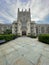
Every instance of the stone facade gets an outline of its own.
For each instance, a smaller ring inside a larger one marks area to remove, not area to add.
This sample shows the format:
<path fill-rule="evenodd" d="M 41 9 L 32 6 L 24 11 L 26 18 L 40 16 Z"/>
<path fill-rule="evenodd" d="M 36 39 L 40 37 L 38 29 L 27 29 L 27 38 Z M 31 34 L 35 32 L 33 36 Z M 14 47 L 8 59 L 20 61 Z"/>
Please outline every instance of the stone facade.
<path fill-rule="evenodd" d="M 42 34 L 49 34 L 49 24 L 36 24 L 36 33 L 37 35 Z"/>
<path fill-rule="evenodd" d="M 35 23 L 32 23 L 31 20 L 30 8 L 29 11 L 24 10 L 26 11 L 21 10 L 23 11 L 19 11 L 19 7 L 18 9 L 18 14 L 17 21 L 14 21 L 12 25 L 12 32 L 13 34 L 24 35 L 22 34 L 30 35 L 31 33 L 33 34 L 35 35 L 36 35 L 36 28 L 34 28 L 35 27 Z M 33 25 L 33 31 L 34 29 L 33 33 L 32 32 L 32 27 Z"/>
<path fill-rule="evenodd" d="M 11 24 L 0 24 L 0 34 L 4 34 L 4 31 L 7 29 L 11 29 L 12 30 L 12 34 L 17 34 L 22 36 L 23 35 L 32 35 L 30 34 L 37 36 L 35 35 L 44 34 L 49 34 L 49 24 L 38 24 L 34 22 L 36 21 L 31 21 L 31 15 L 30 8 L 27 12 L 27 10 L 23 11 L 24 10 L 20 11 L 18 7 L 18 11 L 17 20 L 16 20 Z"/>
<path fill-rule="evenodd" d="M 44 34 L 49 34 L 49 24 L 38 24 L 34 22 L 36 21 L 31 21 L 31 18 L 30 7 L 28 11 L 25 9 L 25 11 L 22 10 L 21 12 L 18 7 L 18 11 L 17 20 L 15 20 L 12 24 L 12 32 L 13 34 L 17 34 L 22 36 L 23 35 L 30 35 L 31 34 L 37 36 L 35 35 Z"/>
<path fill-rule="evenodd" d="M 12 25 L 10 24 L 0 24 L 0 34 L 4 34 L 4 31 L 6 31 L 6 29 L 12 29 Z"/>

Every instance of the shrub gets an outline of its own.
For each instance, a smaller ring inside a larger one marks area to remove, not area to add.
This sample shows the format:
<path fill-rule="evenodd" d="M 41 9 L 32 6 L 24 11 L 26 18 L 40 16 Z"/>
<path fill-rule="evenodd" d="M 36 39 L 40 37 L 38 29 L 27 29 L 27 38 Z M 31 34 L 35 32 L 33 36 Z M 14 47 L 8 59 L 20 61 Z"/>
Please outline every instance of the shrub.
<path fill-rule="evenodd" d="M 17 34 L 16 33 L 16 37 L 21 37 L 21 35 Z"/>
<path fill-rule="evenodd" d="M 38 37 L 33 35 L 28 35 L 28 37 L 34 38 Z"/>
<path fill-rule="evenodd" d="M 42 34 L 38 36 L 38 40 L 44 43 L 45 43 L 49 44 L 49 34 Z"/>
<path fill-rule="evenodd" d="M 4 34 L 11 34 L 12 32 L 12 30 L 10 29 L 6 29 L 4 32 Z"/>
<path fill-rule="evenodd" d="M 0 35 L 0 40 L 4 40 L 9 41 L 15 39 L 17 36 L 13 34 L 3 34 L 5 35 Z"/>
<path fill-rule="evenodd" d="M 4 35 L 0 35 L 0 40 L 4 40 Z"/>

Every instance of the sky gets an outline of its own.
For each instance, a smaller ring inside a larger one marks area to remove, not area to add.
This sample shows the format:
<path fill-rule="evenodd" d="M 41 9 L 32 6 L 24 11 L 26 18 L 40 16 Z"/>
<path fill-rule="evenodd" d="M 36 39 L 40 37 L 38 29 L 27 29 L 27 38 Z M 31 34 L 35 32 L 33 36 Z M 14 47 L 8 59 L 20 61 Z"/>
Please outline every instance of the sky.
<path fill-rule="evenodd" d="M 49 0 L 0 0 L 0 23 L 9 24 L 9 23 L 13 23 L 14 20 L 17 20 L 17 12 L 19 7 L 21 9 L 19 10 L 26 9 L 28 10 L 30 7 L 31 16 L 31 20 L 36 22 L 37 23 L 42 24 L 46 24 L 44 23 L 49 24 Z"/>

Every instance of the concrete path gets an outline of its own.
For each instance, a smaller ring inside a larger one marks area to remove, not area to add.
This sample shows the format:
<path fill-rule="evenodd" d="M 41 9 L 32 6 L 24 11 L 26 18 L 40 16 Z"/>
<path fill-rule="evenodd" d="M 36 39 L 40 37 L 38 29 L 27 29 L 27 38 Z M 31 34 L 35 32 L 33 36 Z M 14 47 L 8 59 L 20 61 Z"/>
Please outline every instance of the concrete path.
<path fill-rule="evenodd" d="M 0 65 L 49 65 L 49 45 L 39 42 L 37 39 L 34 39 L 26 37 L 21 37 L 19 38 L 18 38 L 14 40 L 0 46 Z"/>

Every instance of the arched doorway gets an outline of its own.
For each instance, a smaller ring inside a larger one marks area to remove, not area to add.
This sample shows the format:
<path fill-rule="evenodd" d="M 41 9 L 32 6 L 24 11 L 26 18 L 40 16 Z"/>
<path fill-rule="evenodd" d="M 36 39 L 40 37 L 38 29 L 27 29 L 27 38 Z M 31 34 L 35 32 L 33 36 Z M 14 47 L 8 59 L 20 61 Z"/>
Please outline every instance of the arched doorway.
<path fill-rule="evenodd" d="M 22 31 L 22 35 L 26 36 L 24 35 L 26 35 L 26 31 Z"/>

